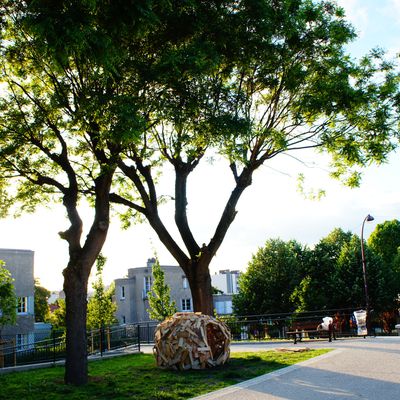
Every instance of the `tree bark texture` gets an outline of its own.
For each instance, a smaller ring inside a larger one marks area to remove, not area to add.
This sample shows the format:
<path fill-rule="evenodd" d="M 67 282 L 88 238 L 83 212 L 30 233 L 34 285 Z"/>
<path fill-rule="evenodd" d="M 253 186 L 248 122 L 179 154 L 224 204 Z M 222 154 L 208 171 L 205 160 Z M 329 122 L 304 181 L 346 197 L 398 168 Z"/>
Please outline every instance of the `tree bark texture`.
<path fill-rule="evenodd" d="M 66 353 L 65 374 L 64 379 L 66 384 L 82 385 L 87 383 L 88 376 L 87 353 L 86 312 L 87 314 L 87 286 L 88 278 L 87 274 L 82 274 L 82 270 L 76 265 L 69 265 L 64 272 L 64 289 L 66 301 Z"/>
<path fill-rule="evenodd" d="M 95 179 L 95 216 L 90 230 L 83 246 L 79 245 L 82 232 L 82 222 L 78 214 L 76 196 L 70 200 L 67 196 L 63 201 L 67 209 L 71 225 L 67 232 L 61 233 L 61 237 L 68 241 L 70 258 L 67 268 L 63 271 L 64 277 L 64 288 L 66 299 L 66 359 L 64 380 L 66 384 L 82 385 L 88 382 L 86 322 L 87 308 L 87 286 L 91 269 L 97 258 L 105 242 L 109 225 L 109 192 L 113 174 L 113 169 L 106 174 L 102 175 Z"/>
<path fill-rule="evenodd" d="M 200 312 L 206 315 L 214 316 L 213 297 L 211 279 L 209 268 L 210 261 L 201 258 L 197 261 L 191 260 L 189 268 L 183 268 L 186 273 L 191 291 L 193 302 L 193 310 L 196 312 Z"/>
<path fill-rule="evenodd" d="M 134 204 L 120 196 L 112 194 L 112 198 L 115 202 L 126 205 L 142 213 L 147 219 L 161 241 L 178 263 L 186 275 L 191 289 L 194 311 L 210 315 L 214 315 L 211 279 L 209 271 L 209 265 L 223 241 L 229 228 L 234 220 L 237 212 L 236 207 L 239 200 L 245 189 L 252 184 L 252 176 L 254 171 L 261 164 L 256 160 L 249 165 L 243 168 L 239 175 L 235 165 L 231 165 L 235 182 L 235 186 L 228 199 L 222 214 L 218 222 L 214 233 L 208 244 L 199 245 L 196 241 L 190 228 L 187 213 L 187 185 L 188 177 L 198 163 L 199 159 L 195 162 L 183 162 L 181 158 L 168 157 L 175 169 L 175 223 L 185 248 L 181 247 L 168 230 L 159 216 L 156 189 L 152 176 L 150 166 L 144 167 L 139 155 L 131 158 L 137 167 L 128 166 L 122 161 L 118 162 L 120 168 L 136 187 L 143 201 L 143 205 Z M 143 181 L 147 183 L 147 188 L 143 185 Z"/>

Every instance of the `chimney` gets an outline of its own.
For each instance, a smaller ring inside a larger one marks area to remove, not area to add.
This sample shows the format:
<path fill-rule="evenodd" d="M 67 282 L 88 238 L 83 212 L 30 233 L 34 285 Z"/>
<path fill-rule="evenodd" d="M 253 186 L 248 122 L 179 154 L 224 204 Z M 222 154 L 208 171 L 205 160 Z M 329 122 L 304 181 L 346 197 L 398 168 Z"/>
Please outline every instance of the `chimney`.
<path fill-rule="evenodd" d="M 149 258 L 147 261 L 147 268 L 150 268 L 155 264 L 156 260 L 155 258 Z"/>

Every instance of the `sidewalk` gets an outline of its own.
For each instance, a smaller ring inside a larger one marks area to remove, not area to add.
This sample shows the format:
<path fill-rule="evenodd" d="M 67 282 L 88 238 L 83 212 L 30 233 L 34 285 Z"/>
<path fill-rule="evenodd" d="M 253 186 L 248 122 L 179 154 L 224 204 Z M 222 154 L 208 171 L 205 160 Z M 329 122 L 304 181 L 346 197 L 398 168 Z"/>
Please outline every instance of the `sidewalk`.
<path fill-rule="evenodd" d="M 356 339 L 349 341 L 340 341 L 329 343 L 329 347 L 335 348 L 335 350 L 327 354 L 281 370 L 214 392 L 194 398 L 200 400 L 265 400 L 341 400 L 347 399 L 396 400 L 400 399 L 400 337 Z"/>

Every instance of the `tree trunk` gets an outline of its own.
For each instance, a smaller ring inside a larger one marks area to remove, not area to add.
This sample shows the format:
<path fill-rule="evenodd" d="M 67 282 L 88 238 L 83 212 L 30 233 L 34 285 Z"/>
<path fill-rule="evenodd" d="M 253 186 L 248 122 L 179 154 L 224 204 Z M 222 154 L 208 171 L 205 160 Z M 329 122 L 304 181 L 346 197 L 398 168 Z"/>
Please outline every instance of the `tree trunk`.
<path fill-rule="evenodd" d="M 88 268 L 77 268 L 70 264 L 64 271 L 64 289 L 66 301 L 66 352 L 65 375 L 64 379 L 66 384 L 81 385 L 86 384 L 88 379 L 87 350 L 86 324 L 87 304 L 87 292 L 88 274 L 82 272 Z"/>
<path fill-rule="evenodd" d="M 210 260 L 200 258 L 196 261 L 192 260 L 189 268 L 183 268 L 186 274 L 191 290 L 193 302 L 193 310 L 196 312 L 200 312 L 206 315 L 214 316 L 213 298 L 211 280 L 209 269 Z"/>

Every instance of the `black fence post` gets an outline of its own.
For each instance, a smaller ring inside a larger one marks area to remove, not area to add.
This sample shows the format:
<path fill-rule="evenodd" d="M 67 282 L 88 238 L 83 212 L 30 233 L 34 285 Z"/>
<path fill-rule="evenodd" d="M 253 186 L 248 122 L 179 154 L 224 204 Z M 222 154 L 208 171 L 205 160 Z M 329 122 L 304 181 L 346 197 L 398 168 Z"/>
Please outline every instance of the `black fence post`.
<path fill-rule="evenodd" d="M 137 335 L 138 347 L 138 351 L 140 351 L 141 341 L 140 326 L 140 324 L 138 324 L 137 327 Z"/>
<path fill-rule="evenodd" d="M 57 363 L 56 362 L 56 337 L 54 329 L 52 333 L 53 345 L 53 364 Z"/>
<path fill-rule="evenodd" d="M 100 354 L 102 358 L 103 355 L 103 345 L 104 335 L 103 326 L 101 326 L 100 331 Z"/>

